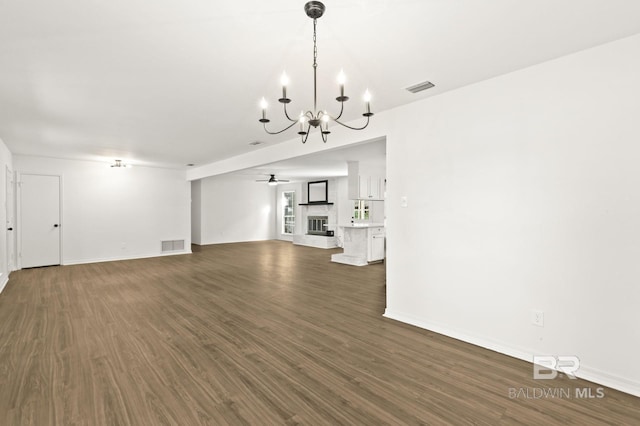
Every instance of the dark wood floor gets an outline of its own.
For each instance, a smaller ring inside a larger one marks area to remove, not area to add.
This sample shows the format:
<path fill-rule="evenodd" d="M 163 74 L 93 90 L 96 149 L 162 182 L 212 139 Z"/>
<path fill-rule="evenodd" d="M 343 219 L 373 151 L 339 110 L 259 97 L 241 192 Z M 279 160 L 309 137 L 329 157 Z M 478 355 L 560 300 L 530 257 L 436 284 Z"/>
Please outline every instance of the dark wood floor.
<path fill-rule="evenodd" d="M 55 425 L 342 424 L 579 424 L 640 424 L 640 399 L 607 388 L 602 399 L 534 398 L 542 383 L 532 380 L 531 364 L 381 317 L 385 307 L 384 264 L 356 268 L 329 262 L 331 251 L 295 246 L 282 241 L 204 246 L 192 255 L 16 271 L 0 298 L 0 425 Z M 598 388 L 595 384 L 579 380 L 558 379 L 552 382 L 555 388 Z M 533 393 L 510 398 L 510 388 Z"/>

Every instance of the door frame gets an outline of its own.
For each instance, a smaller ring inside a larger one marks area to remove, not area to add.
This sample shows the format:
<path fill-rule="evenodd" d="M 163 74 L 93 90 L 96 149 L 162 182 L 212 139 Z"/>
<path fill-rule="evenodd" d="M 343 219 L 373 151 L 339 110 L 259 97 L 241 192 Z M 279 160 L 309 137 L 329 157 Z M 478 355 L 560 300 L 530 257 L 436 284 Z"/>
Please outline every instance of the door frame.
<path fill-rule="evenodd" d="M 26 175 L 37 176 L 57 177 L 59 180 L 59 235 L 59 242 L 60 264 L 61 266 L 63 263 L 63 241 L 64 223 L 62 215 L 63 209 L 62 203 L 63 199 L 63 176 L 58 174 L 35 173 L 21 172 L 16 172 L 16 182 L 15 186 L 16 200 L 16 217 L 14 218 L 16 234 L 16 261 L 15 263 L 17 270 L 22 269 L 22 226 L 21 222 L 22 206 L 22 176 Z"/>
<path fill-rule="evenodd" d="M 6 228 L 7 272 L 8 274 L 17 268 L 17 258 L 16 235 L 17 230 L 16 221 L 16 174 L 9 165 L 6 165 L 5 172 L 5 179 L 6 179 L 4 191 L 5 191 L 6 201 L 5 205 L 7 218 Z M 11 224 L 8 220 L 11 214 Z M 8 231 L 10 226 L 14 230 Z M 11 188 L 11 194 L 9 194 L 9 188 Z"/>

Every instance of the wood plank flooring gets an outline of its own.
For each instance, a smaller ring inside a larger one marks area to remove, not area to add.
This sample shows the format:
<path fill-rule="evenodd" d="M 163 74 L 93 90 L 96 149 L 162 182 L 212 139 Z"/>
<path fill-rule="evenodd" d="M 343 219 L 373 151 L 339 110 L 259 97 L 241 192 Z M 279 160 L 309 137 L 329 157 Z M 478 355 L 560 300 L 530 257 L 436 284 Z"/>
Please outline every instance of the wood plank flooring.
<path fill-rule="evenodd" d="M 535 388 L 595 388 L 599 386 L 580 380 L 557 379 L 553 385 L 532 380 L 531 364 L 381 317 L 385 306 L 384 263 L 360 268 L 329 262 L 334 251 L 309 248 L 278 241 L 202 246 L 192 255 L 15 271 L 0 298 L 0 425 L 257 425 L 306 424 L 310 425 L 495 424 L 640 424 L 640 399 L 606 388 L 604 399 L 535 398 Z M 530 390 L 530 396 L 510 397 L 510 388 Z"/>

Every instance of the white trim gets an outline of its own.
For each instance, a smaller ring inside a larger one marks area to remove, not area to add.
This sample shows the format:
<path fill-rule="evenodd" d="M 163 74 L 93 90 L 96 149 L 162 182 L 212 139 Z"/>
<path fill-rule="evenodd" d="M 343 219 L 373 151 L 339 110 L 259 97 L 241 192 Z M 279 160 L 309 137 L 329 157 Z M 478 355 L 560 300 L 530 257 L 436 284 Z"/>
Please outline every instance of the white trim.
<path fill-rule="evenodd" d="M 296 189 L 283 189 L 280 193 L 280 203 L 276 202 L 276 210 L 279 206 L 280 214 L 280 224 L 279 222 L 280 233 L 282 237 L 287 236 L 293 238 L 293 235 L 295 235 L 295 230 L 298 219 L 296 212 L 298 210 L 296 205 L 297 193 Z M 285 215 L 285 194 L 293 193 L 292 207 L 293 211 L 294 228 L 292 232 L 288 233 L 285 232 L 285 219 L 290 216 Z M 276 211 L 276 213 L 276 218 L 278 215 Z M 278 230 L 276 228 L 276 233 Z"/>
<path fill-rule="evenodd" d="M 452 329 L 446 326 L 427 321 L 422 320 L 406 314 L 395 312 L 387 308 L 382 316 L 395 320 L 409 324 L 469 343 L 497 352 L 530 362 L 533 362 L 533 354 L 526 350 L 514 348 L 504 343 L 490 340 L 482 337 L 471 335 L 461 331 Z"/>
<path fill-rule="evenodd" d="M 576 374 L 579 378 L 606 386 L 635 396 L 640 397 L 640 383 L 606 372 L 581 365 L 580 368 Z"/>
<path fill-rule="evenodd" d="M 10 273 L 4 274 L 0 273 L 0 295 L 6 286 L 9 280 L 9 277 Z"/>
<path fill-rule="evenodd" d="M 497 342 L 482 336 L 471 335 L 459 330 L 455 330 L 443 325 L 424 320 L 405 314 L 393 311 L 387 308 L 382 316 L 384 317 L 402 322 L 478 346 L 519 359 L 532 363 L 535 351 L 517 348 L 503 342 Z M 640 383 L 635 381 L 624 378 L 602 371 L 582 365 L 576 375 L 579 378 L 589 381 L 636 396 L 640 397 Z"/>
<path fill-rule="evenodd" d="M 188 254 L 192 254 L 192 250 L 187 250 L 160 254 L 140 255 L 136 255 L 121 257 L 100 258 L 92 259 L 85 259 L 69 260 L 63 262 L 62 265 L 73 265 L 84 264 L 97 263 L 118 261 L 127 260 L 143 259 L 150 258 L 180 255 Z"/>
<path fill-rule="evenodd" d="M 15 259 L 14 267 L 18 270 L 22 269 L 22 255 L 21 257 L 22 245 L 21 241 L 22 237 L 21 227 L 22 225 L 21 217 L 22 211 L 21 203 L 22 199 L 21 186 L 21 179 L 22 173 L 15 171 L 15 185 L 14 189 L 15 193 L 15 207 L 14 205 L 15 213 L 14 221 L 15 243 Z"/>
<path fill-rule="evenodd" d="M 16 223 L 17 219 L 16 208 L 16 175 L 12 168 L 7 164 L 5 168 L 5 179 L 7 179 L 4 190 L 6 199 L 5 198 L 6 222 L 6 233 L 7 273 L 10 274 L 10 272 L 17 269 L 17 250 L 16 243 L 17 227 Z M 11 190 L 11 196 L 10 198 L 7 190 L 10 186 Z M 7 229 L 11 227 L 11 232 Z"/>
<path fill-rule="evenodd" d="M 60 265 L 64 264 L 63 263 L 64 255 L 63 248 L 63 244 L 65 229 L 65 225 L 63 205 L 64 196 L 64 177 L 61 173 L 59 176 L 59 229 L 59 245 Z"/>

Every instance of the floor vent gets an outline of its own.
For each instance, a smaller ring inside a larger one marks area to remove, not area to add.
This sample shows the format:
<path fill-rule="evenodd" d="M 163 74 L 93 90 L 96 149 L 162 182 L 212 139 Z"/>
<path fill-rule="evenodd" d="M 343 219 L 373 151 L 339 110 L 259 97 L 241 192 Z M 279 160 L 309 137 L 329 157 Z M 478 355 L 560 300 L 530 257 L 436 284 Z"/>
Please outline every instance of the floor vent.
<path fill-rule="evenodd" d="M 424 81 L 426 82 L 419 83 L 415 85 L 406 88 L 406 90 L 410 91 L 412 93 L 417 93 L 431 88 L 435 86 L 434 84 L 428 81 Z"/>
<path fill-rule="evenodd" d="M 183 251 L 185 245 L 184 240 L 168 240 L 166 241 L 162 241 L 162 252 L 164 252 Z"/>

